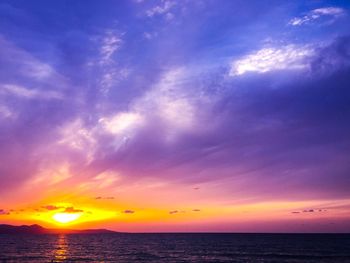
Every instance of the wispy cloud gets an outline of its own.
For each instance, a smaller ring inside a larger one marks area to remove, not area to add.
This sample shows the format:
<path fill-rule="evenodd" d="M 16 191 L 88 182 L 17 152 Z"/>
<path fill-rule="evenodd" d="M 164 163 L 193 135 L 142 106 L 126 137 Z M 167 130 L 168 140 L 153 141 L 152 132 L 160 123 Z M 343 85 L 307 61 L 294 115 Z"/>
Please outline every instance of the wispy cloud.
<path fill-rule="evenodd" d="M 3 92 L 7 93 L 7 94 L 28 99 L 48 99 L 46 100 L 53 99 L 63 99 L 63 97 L 61 93 L 57 91 L 43 90 L 39 90 L 26 88 L 22 86 L 10 84 L 3 84 L 2 87 Z"/>
<path fill-rule="evenodd" d="M 124 80 L 130 75 L 130 71 L 127 67 L 123 67 L 118 63 L 120 62 L 117 58 L 117 53 L 122 47 L 124 43 L 123 36 L 125 34 L 115 29 L 108 29 L 104 30 L 102 34 L 95 37 L 94 39 L 96 44 L 99 48 L 95 58 L 91 59 L 88 64 L 92 71 L 97 71 L 97 81 L 100 87 L 99 88 L 101 92 L 107 94 L 111 87 L 120 81 Z"/>
<path fill-rule="evenodd" d="M 308 24 L 320 19 L 321 17 L 325 17 L 328 18 L 328 23 L 332 23 L 333 22 L 338 18 L 346 14 L 346 10 L 342 8 L 338 7 L 326 7 L 322 8 L 314 9 L 305 15 L 300 17 L 296 17 L 290 20 L 288 24 L 294 26 L 300 26 L 304 24 Z"/>
<path fill-rule="evenodd" d="M 100 49 L 100 56 L 101 54 L 100 60 L 100 64 L 108 64 L 112 62 L 113 60 L 113 56 L 115 53 L 121 46 L 123 42 L 122 41 L 121 35 L 116 32 L 113 30 L 107 30 L 104 37 L 103 36 L 102 41 Z"/>
<path fill-rule="evenodd" d="M 96 175 L 91 178 L 89 182 L 82 183 L 79 187 L 84 190 L 98 189 L 102 189 L 111 187 L 118 181 L 120 177 L 119 173 L 113 170 L 107 170 L 96 174 Z M 112 197 L 109 197 L 108 199 L 112 199 Z M 107 199 L 107 198 L 103 198 L 106 199 Z"/>
<path fill-rule="evenodd" d="M 85 126 L 84 121 L 80 118 L 74 120 L 70 120 L 64 124 L 59 127 L 58 131 L 59 137 L 56 144 L 66 146 L 75 151 L 84 153 L 85 157 L 88 162 L 92 161 L 97 147 L 97 142 L 96 133 L 95 129 L 91 129 Z"/>
<path fill-rule="evenodd" d="M 14 119 L 16 117 L 16 113 L 9 108 L 8 106 L 4 105 L 0 105 L 0 117 L 8 119 Z"/>
<path fill-rule="evenodd" d="M 60 89 L 64 89 L 67 85 L 67 79 L 57 72 L 54 67 L 47 63 L 37 58 L 30 53 L 23 49 L 19 47 L 1 35 L 0 36 L 0 63 L 7 66 L 3 68 L 1 76 L 2 75 L 15 81 L 18 81 L 18 79 L 26 78 L 28 82 L 33 83 L 40 83 L 40 87 L 45 83 L 46 88 L 50 88 L 54 87 Z"/>
<path fill-rule="evenodd" d="M 158 15 L 162 15 L 167 19 L 169 20 L 173 18 L 173 14 L 169 11 L 177 4 L 175 2 L 166 0 L 167 1 L 161 1 L 163 2 L 158 5 L 157 5 L 146 11 L 146 15 L 149 17 L 152 17 Z"/>

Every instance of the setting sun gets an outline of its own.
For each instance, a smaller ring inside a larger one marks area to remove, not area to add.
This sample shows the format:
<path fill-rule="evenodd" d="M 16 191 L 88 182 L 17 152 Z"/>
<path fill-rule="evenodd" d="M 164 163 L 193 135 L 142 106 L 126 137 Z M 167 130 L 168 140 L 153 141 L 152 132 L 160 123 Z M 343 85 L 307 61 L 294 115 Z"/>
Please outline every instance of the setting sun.
<path fill-rule="evenodd" d="M 58 222 L 64 224 L 77 220 L 81 215 L 80 213 L 57 213 L 53 215 L 53 219 Z"/>

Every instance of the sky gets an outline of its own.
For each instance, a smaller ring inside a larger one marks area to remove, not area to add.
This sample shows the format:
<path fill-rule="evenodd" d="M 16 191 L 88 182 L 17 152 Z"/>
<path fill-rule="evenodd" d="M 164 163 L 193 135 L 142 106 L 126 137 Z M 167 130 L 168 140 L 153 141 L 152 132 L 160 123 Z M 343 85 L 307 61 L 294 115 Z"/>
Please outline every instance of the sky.
<path fill-rule="evenodd" d="M 39 224 L 46 227 L 85 228 L 106 228 L 119 231 L 143 232 L 350 232 L 350 1 L 281 1 L 205 0 L 191 1 L 156 0 L 52 1 L 0 0 L 0 223 L 15 224 Z"/>

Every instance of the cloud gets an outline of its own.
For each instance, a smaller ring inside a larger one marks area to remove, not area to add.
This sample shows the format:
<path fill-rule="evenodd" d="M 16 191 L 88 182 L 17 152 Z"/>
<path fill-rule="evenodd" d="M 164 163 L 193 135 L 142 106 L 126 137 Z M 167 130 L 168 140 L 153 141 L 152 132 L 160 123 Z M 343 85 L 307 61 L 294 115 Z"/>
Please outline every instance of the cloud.
<path fill-rule="evenodd" d="M 237 76 L 242 75 L 246 73 L 252 72 L 259 73 L 264 73 L 272 71 L 285 70 L 298 70 L 307 68 L 308 64 L 307 58 L 312 56 L 313 50 L 306 46 L 291 45 L 277 47 L 263 48 L 257 51 L 247 55 L 239 59 L 232 62 L 229 74 L 231 76 Z"/>
<path fill-rule="evenodd" d="M 6 39 L 4 36 L 0 35 L 0 64 L 3 70 L 0 74 L 0 78 L 14 85 L 20 80 L 26 80 L 26 84 L 32 85 L 35 83 L 41 87 L 45 85 L 45 92 L 55 87 L 62 91 L 67 85 L 67 80 L 50 65 L 38 59 L 24 49 L 18 47 L 12 42 Z M 16 92 L 32 96 L 33 93 L 29 93 L 18 88 Z M 53 94 L 50 96 L 57 96 Z"/>
<path fill-rule="evenodd" d="M 68 99 L 66 96 L 67 88 L 70 84 L 67 78 L 60 74 L 57 69 L 47 62 L 53 62 L 44 51 L 38 47 L 38 53 L 33 52 L 21 47 L 26 46 L 27 37 L 22 39 L 22 45 L 12 39 L 10 40 L 1 35 L 0 38 L 0 66 L 2 69 L 0 73 L 0 123 L 1 132 L 7 139 L 2 144 L 0 151 L 3 161 L 0 165 L 2 187 L 9 186 L 14 187 L 18 185 L 30 184 L 32 178 L 36 176 L 43 163 L 47 162 L 50 156 L 48 148 L 53 149 L 54 140 L 56 139 L 57 128 L 71 116 L 74 116 L 74 110 L 71 105 L 76 102 L 78 90 L 70 87 Z M 45 155 L 38 158 L 32 158 L 29 156 L 40 155 L 41 151 L 45 151 Z M 21 167 L 13 167 L 16 162 L 21 162 Z M 26 160 L 20 156 L 24 154 L 28 157 Z M 27 131 L 14 134 L 17 129 L 20 131 Z M 33 45 L 39 44 L 36 41 Z M 55 151 L 57 155 L 57 147 Z"/>
<path fill-rule="evenodd" d="M 150 40 L 155 38 L 159 35 L 158 34 L 157 32 L 144 32 L 143 34 L 144 38 Z"/>
<path fill-rule="evenodd" d="M 6 210 L 2 209 L 0 209 L 0 215 L 10 215 L 10 212 Z"/>
<path fill-rule="evenodd" d="M 136 212 L 132 210 L 125 210 L 121 213 L 130 214 L 132 214 Z"/>
<path fill-rule="evenodd" d="M 66 213 L 81 213 L 85 211 L 80 209 L 76 209 L 73 207 L 66 207 L 63 212 Z"/>
<path fill-rule="evenodd" d="M 195 95 L 187 88 L 191 83 L 191 75 L 190 71 L 183 68 L 176 67 L 166 71 L 152 87 L 141 97 L 135 100 L 133 104 L 133 110 L 144 117 L 145 121 L 158 123 L 158 127 L 163 131 L 163 140 L 169 142 L 174 142 L 178 136 L 184 133 L 196 130 L 198 123 L 196 111 L 197 110 L 196 103 L 201 103 L 200 99 L 194 97 Z M 201 128 L 205 131 L 205 126 Z"/>
<path fill-rule="evenodd" d="M 322 209 L 303 209 L 305 210 L 295 211 L 290 212 L 294 214 L 307 213 L 312 213 L 321 212 L 325 212 L 328 210 Z"/>
<path fill-rule="evenodd" d="M 110 200 L 115 199 L 115 198 L 111 196 L 101 197 L 103 196 L 99 196 L 94 198 L 97 200 Z"/>
<path fill-rule="evenodd" d="M 128 78 L 130 71 L 128 66 L 123 66 L 120 60 L 117 59 L 117 54 L 123 46 L 124 41 L 123 38 L 124 33 L 121 32 L 114 28 L 110 28 L 102 31 L 102 33 L 98 34 L 93 37 L 93 43 L 98 49 L 94 56 L 88 56 L 87 60 L 88 70 L 87 74 L 91 74 L 94 75 L 94 81 L 90 81 L 90 86 L 93 82 L 94 89 L 98 89 L 98 91 L 104 94 L 108 94 L 112 88 L 118 85 L 118 83 Z"/>
<path fill-rule="evenodd" d="M 191 211 L 196 212 L 200 212 L 202 210 L 198 209 L 194 209 Z"/>
<path fill-rule="evenodd" d="M 179 212 L 178 210 L 173 210 L 168 212 L 170 213 L 168 214 L 175 214 Z"/>
<path fill-rule="evenodd" d="M 347 68 L 350 66 L 350 36 L 343 36 L 337 38 L 330 44 L 324 47 L 320 47 L 318 50 L 317 55 L 312 58 L 311 62 L 311 68 L 314 74 L 319 77 L 325 77 Z"/>
<path fill-rule="evenodd" d="M 57 162 L 44 162 L 38 167 L 37 172 L 35 177 L 32 181 L 32 184 L 39 184 L 46 183 L 49 185 L 55 185 L 60 183 L 64 181 L 73 176 L 71 172 L 71 165 L 67 162 L 61 163 Z"/>
<path fill-rule="evenodd" d="M 309 24 L 318 20 L 321 18 L 325 17 L 328 19 L 328 23 L 332 23 L 333 22 L 338 18 L 345 15 L 346 14 L 346 10 L 342 8 L 338 7 L 326 7 L 322 8 L 314 9 L 305 15 L 300 17 L 296 17 L 290 20 L 288 24 L 294 26 L 300 26 L 305 24 Z"/>
<path fill-rule="evenodd" d="M 103 65 L 109 64 L 114 61 L 113 60 L 113 56 L 115 53 L 121 46 L 123 42 L 120 34 L 117 33 L 113 30 L 107 30 L 104 37 L 103 37 L 101 46 L 100 47 L 100 53 L 101 55 L 99 63 Z"/>
<path fill-rule="evenodd" d="M 63 99 L 63 95 L 56 91 L 49 91 L 41 90 L 29 89 L 21 86 L 10 84 L 4 84 L 0 87 L 2 88 L 2 93 L 9 94 L 7 95 L 12 95 L 23 98 L 28 99 L 43 99 L 47 100 L 54 99 Z"/>
<path fill-rule="evenodd" d="M 139 128 L 143 123 L 144 122 L 143 117 L 143 116 L 137 113 L 131 112 L 121 112 L 112 117 L 99 119 L 99 122 L 106 131 L 107 132 L 117 135 L 124 135 L 132 133 L 135 129 Z"/>
<path fill-rule="evenodd" d="M 152 17 L 158 15 L 164 15 L 165 18 L 169 20 L 173 18 L 173 14 L 169 11 L 176 5 L 176 3 L 172 1 L 166 0 L 167 1 L 163 1 L 163 3 L 152 8 L 146 11 L 146 15 L 149 17 Z"/>
<path fill-rule="evenodd" d="M 96 150 L 97 150 L 97 145 L 96 130 L 86 127 L 83 120 L 80 117 L 74 120 L 70 120 L 66 123 L 60 126 L 58 130 L 60 137 L 57 141 L 57 145 L 63 145 L 67 146 L 72 150 L 84 153 L 86 161 L 88 162 L 92 161 Z"/>
<path fill-rule="evenodd" d="M 45 205 L 47 206 L 42 206 L 42 208 L 44 208 L 50 211 L 55 210 L 57 210 L 62 208 L 64 207 L 52 205 Z"/>
<path fill-rule="evenodd" d="M 309 210 L 304 210 L 301 212 L 306 213 L 312 213 L 315 211 L 312 209 L 307 209 Z"/>
<path fill-rule="evenodd" d="M 5 105 L 0 105 L 0 115 L 2 118 L 11 119 L 15 119 L 17 114 L 10 109 L 10 108 Z"/>
<path fill-rule="evenodd" d="M 89 181 L 81 183 L 80 183 L 79 187 L 80 189 L 88 191 L 94 189 L 107 189 L 112 187 L 116 185 L 114 184 L 120 180 L 120 174 L 112 169 L 109 168 L 108 170 L 102 171 L 99 174 L 98 172 L 92 175 Z M 101 199 L 111 199 L 114 197 L 101 197 Z"/>
<path fill-rule="evenodd" d="M 201 104 L 196 96 L 191 94 L 189 87 L 199 93 L 189 70 L 169 70 L 159 77 L 153 86 L 130 104 L 126 112 L 141 114 L 145 124 L 138 129 L 121 151 L 110 153 L 109 158 L 100 161 L 109 168 L 117 163 L 123 177 L 138 179 L 149 174 L 166 181 L 199 185 L 203 182 L 214 182 L 223 189 L 222 198 L 239 198 L 240 194 L 266 200 L 272 199 L 278 196 L 290 200 L 316 197 L 329 198 L 337 198 L 347 196 L 346 170 L 349 166 L 345 151 L 339 151 L 339 146 L 346 141 L 349 126 L 347 121 L 348 111 L 344 111 L 348 104 L 348 91 L 347 87 L 349 82 L 345 38 L 328 46 L 329 50 L 315 48 L 305 62 L 301 58 L 295 60 L 295 64 L 308 68 L 308 79 L 303 79 L 304 75 L 290 83 L 286 82 L 273 86 L 273 81 L 280 76 L 276 70 L 270 70 L 271 74 L 258 74 L 248 81 L 222 82 L 220 97 Z M 187 101 L 190 111 L 183 111 L 184 107 L 175 107 L 172 114 L 167 114 L 167 104 L 158 103 L 166 97 L 169 104 L 178 99 Z M 315 60 L 318 67 L 325 67 L 328 60 L 324 56 L 337 61 L 337 69 L 319 77 L 316 69 L 313 65 Z M 278 189 L 268 190 L 283 177 L 288 181 L 289 192 Z M 279 61 L 288 64 L 289 60 L 285 58 L 283 52 L 277 52 L 282 58 L 275 63 L 269 62 L 272 68 Z M 335 129 L 334 123 L 341 124 L 342 129 Z M 316 166 L 314 160 L 316 154 L 320 161 Z M 332 174 L 338 180 L 329 180 Z M 256 181 L 265 180 L 256 187 Z M 296 50 L 304 49 L 296 45 Z M 215 115 L 210 115 L 210 111 L 215 111 Z M 207 116 L 214 116 L 204 121 Z M 336 137 L 339 141 L 330 139 Z M 343 57 L 342 63 L 338 60 Z"/>

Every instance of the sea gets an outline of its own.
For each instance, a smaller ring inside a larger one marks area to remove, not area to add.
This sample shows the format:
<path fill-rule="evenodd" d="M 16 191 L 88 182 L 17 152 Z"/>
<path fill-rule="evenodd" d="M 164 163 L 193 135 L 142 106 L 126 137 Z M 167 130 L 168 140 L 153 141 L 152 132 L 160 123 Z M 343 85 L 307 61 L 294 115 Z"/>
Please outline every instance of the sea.
<path fill-rule="evenodd" d="M 120 262 L 196 262 L 200 263 L 211 262 L 274 262 L 278 263 L 285 262 L 313 262 L 318 263 L 327 262 L 331 263 L 344 262 L 350 262 L 350 234 L 235 234 L 179 233 L 141 234 L 114 233 L 110 234 L 73 234 L 57 235 L 53 234 L 43 235 L 8 235 L 4 234 L 0 235 L 0 262 Z"/>

